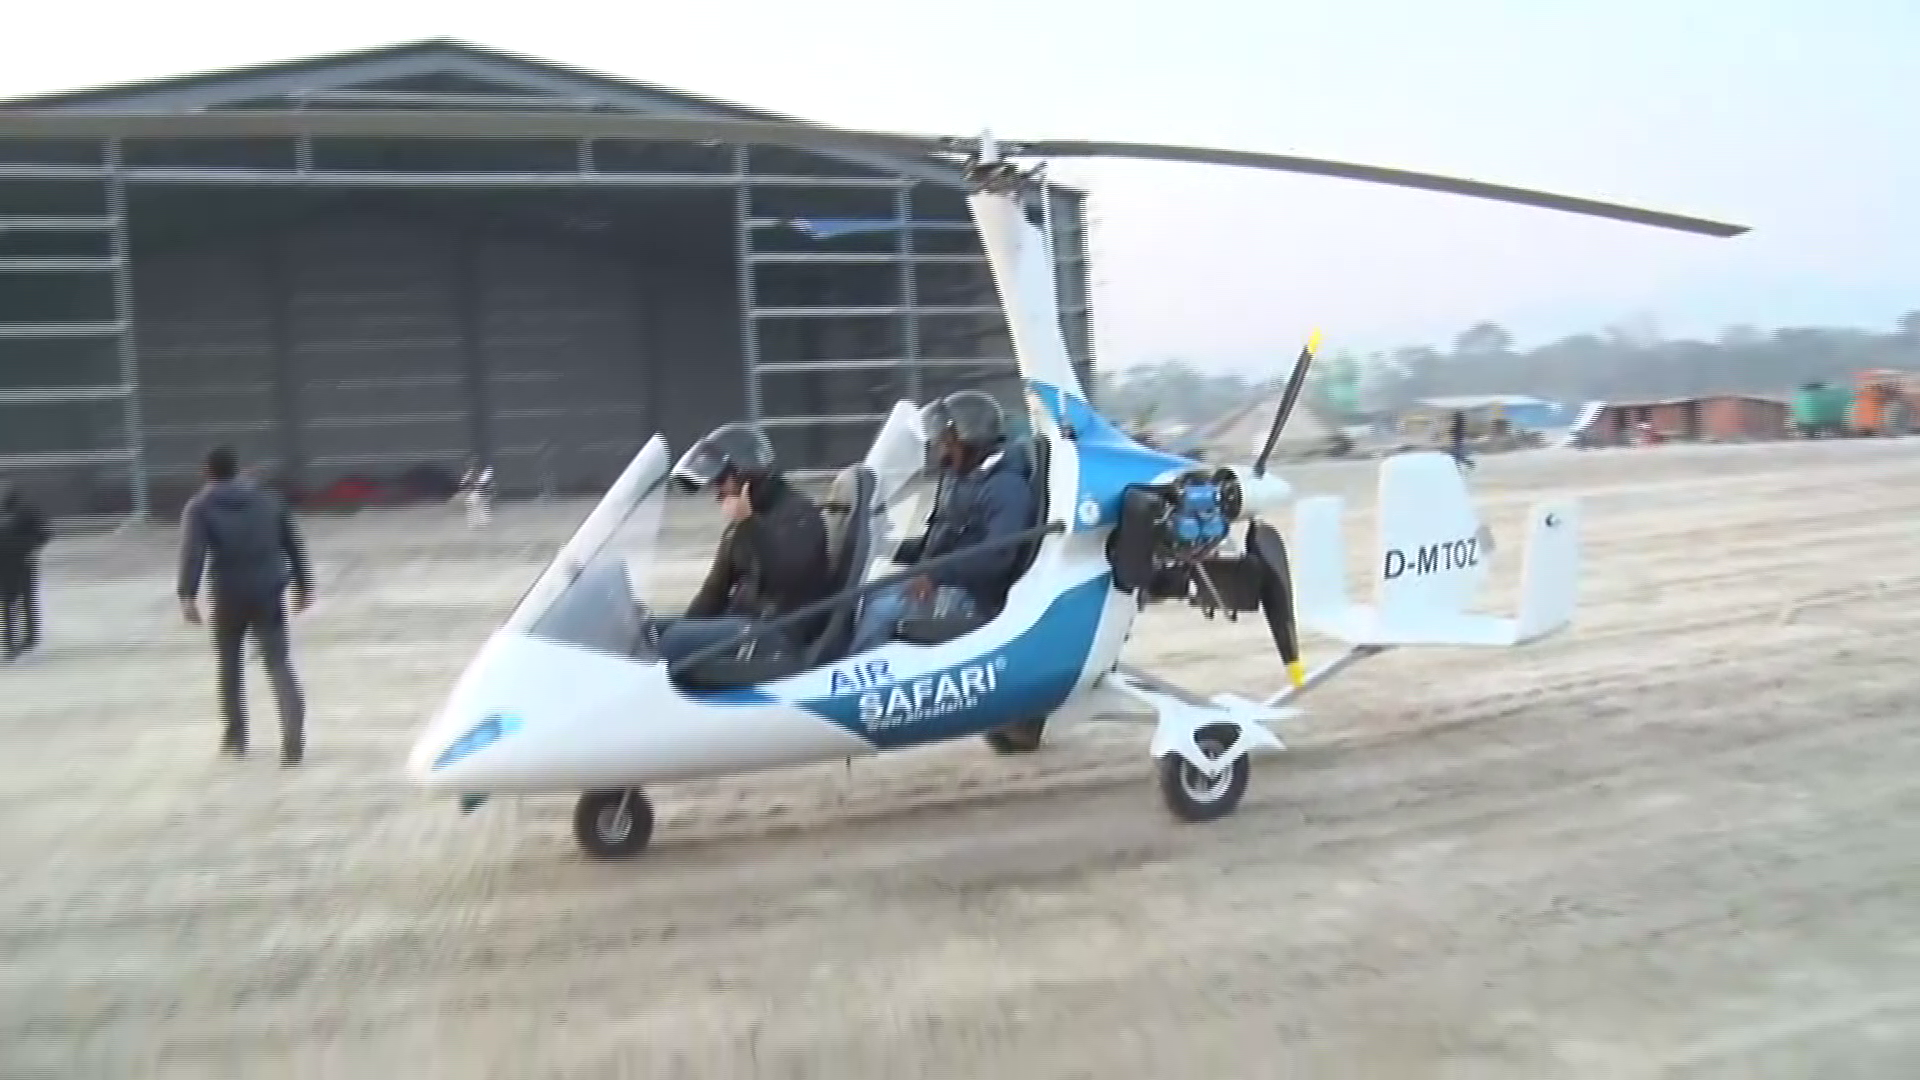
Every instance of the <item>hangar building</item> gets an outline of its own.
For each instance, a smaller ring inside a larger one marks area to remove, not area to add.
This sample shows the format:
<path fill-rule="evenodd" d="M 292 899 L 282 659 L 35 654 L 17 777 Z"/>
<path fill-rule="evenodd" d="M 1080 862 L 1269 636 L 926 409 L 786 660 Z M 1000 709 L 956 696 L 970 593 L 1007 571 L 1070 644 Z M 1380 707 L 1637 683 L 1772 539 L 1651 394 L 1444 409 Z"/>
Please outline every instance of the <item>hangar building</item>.
<path fill-rule="evenodd" d="M 860 456 L 891 403 L 974 385 L 1024 410 L 1005 321 L 953 165 L 933 159 L 829 157 L 773 148 L 623 140 L 288 139 L 219 141 L 0 141 L 0 475 L 26 484 L 55 513 L 168 513 L 191 492 L 204 451 L 226 441 L 296 491 L 315 491 L 346 476 L 390 477 L 432 466 L 453 474 L 473 455 L 492 462 L 503 493 L 599 491 L 656 429 L 677 449 L 729 418 L 757 418 L 792 469 L 836 468 Z M 253 68 L 2 102 L 0 109 L 151 112 L 257 108 L 537 109 L 784 120 L 764 112 L 457 43 L 432 41 Z M 1091 319 L 1083 194 L 1057 185 L 1031 210 L 1053 238 L 1065 338 L 1079 365 L 1091 370 Z"/>

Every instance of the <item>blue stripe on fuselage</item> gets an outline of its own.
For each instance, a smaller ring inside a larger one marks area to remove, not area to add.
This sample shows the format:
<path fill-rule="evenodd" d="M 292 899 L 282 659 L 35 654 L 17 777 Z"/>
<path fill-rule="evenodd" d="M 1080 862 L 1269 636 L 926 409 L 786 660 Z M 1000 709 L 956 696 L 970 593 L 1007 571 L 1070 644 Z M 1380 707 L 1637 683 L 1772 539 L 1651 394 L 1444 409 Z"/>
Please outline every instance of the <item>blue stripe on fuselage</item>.
<path fill-rule="evenodd" d="M 1002 646 L 963 662 L 905 679 L 866 686 L 862 690 L 795 702 L 885 750 L 969 735 L 1019 721 L 1043 718 L 1064 703 L 1081 675 L 1111 591 L 1110 576 L 1105 572 L 1058 595 L 1034 625 Z"/>
<path fill-rule="evenodd" d="M 1143 446 L 1104 418 L 1086 400 L 1066 394 L 1051 384 L 1031 379 L 1027 384 L 1031 393 L 1064 429 L 1072 430 L 1079 460 L 1078 481 L 1072 527 L 1076 532 L 1111 527 L 1117 523 L 1123 491 L 1131 485 L 1147 484 L 1168 473 L 1205 468 L 1200 462 Z"/>

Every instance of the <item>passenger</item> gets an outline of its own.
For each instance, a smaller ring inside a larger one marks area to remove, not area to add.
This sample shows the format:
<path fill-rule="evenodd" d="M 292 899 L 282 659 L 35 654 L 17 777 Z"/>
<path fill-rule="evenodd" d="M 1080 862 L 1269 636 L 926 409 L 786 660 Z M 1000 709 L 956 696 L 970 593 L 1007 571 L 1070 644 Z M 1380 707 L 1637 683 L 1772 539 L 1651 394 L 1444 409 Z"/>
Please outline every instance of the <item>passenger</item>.
<path fill-rule="evenodd" d="M 673 479 L 685 490 L 712 490 L 728 521 L 707 577 L 681 619 L 660 621 L 659 652 L 670 662 L 737 634 L 754 622 L 775 619 L 826 597 L 831 586 L 826 525 L 819 508 L 778 471 L 774 452 L 764 433 L 754 425 L 733 422 L 716 429 L 693 447 L 674 468 Z M 814 619 L 755 639 L 753 652 L 801 647 L 818 628 Z"/>
<path fill-rule="evenodd" d="M 951 394 L 929 409 L 928 435 L 944 478 L 924 536 L 903 544 L 896 561 L 912 565 L 1025 531 L 1036 525 L 1036 507 L 1030 482 L 1005 453 L 1006 430 L 1004 413 L 997 401 L 985 392 L 966 390 Z M 1004 544 L 938 567 L 926 574 L 877 591 L 867 599 L 857 624 L 851 652 L 873 649 L 890 638 L 903 618 L 950 617 L 984 620 L 998 613 L 1018 572 L 1019 546 Z"/>

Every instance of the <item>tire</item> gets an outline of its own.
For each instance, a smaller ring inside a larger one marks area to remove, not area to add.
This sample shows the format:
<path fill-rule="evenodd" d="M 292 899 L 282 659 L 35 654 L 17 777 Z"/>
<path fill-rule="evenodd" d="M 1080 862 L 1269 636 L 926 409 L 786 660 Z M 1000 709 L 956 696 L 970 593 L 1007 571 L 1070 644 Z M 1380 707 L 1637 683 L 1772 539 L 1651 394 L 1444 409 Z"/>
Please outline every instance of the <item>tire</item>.
<path fill-rule="evenodd" d="M 1209 779 L 1177 754 L 1168 753 L 1157 762 L 1160 790 L 1168 809 L 1181 820 L 1192 823 L 1212 821 L 1232 813 L 1238 806 L 1248 785 L 1251 768 L 1250 756 L 1243 755 L 1220 777 Z M 1232 725 L 1221 724 L 1208 726 L 1196 734 L 1195 740 L 1202 753 L 1214 758 L 1233 742 L 1238 733 Z"/>
<path fill-rule="evenodd" d="M 637 789 L 592 791 L 581 794 L 577 803 L 573 821 L 576 840 L 587 854 L 596 859 L 608 860 L 630 858 L 640 853 L 648 846 L 654 826 L 654 812 L 644 792 Z"/>
<path fill-rule="evenodd" d="M 1007 754 L 1034 752 L 1040 747 L 1046 722 L 1044 717 L 1038 720 L 1019 722 L 986 732 L 982 738 L 998 753 Z"/>

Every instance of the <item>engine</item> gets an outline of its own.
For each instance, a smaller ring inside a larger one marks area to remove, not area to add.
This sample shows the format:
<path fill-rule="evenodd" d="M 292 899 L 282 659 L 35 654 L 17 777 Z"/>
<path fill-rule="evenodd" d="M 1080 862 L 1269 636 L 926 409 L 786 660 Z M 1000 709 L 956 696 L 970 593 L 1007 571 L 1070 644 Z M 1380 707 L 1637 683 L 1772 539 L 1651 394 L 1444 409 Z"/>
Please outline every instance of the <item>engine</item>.
<path fill-rule="evenodd" d="M 1210 472 L 1195 470 L 1164 484 L 1131 486 L 1123 494 L 1119 520 L 1108 540 L 1108 555 L 1117 588 L 1136 597 L 1141 605 L 1158 600 L 1185 600 L 1210 616 L 1223 611 L 1230 620 L 1242 612 L 1262 611 L 1291 678 L 1299 686 L 1301 674 L 1289 567 L 1284 543 L 1272 525 L 1249 519 L 1243 552 L 1223 556 L 1219 551 L 1244 508 L 1244 492 L 1238 477 L 1226 468 Z"/>
<path fill-rule="evenodd" d="M 1208 555 L 1227 538 L 1230 525 L 1239 515 L 1241 507 L 1237 478 L 1224 468 L 1212 474 L 1189 474 L 1167 486 L 1161 511 L 1154 531 L 1156 554 L 1164 564 L 1191 563 Z"/>
<path fill-rule="evenodd" d="M 1209 472 L 1195 470 L 1164 484 L 1133 486 L 1123 494 L 1120 520 L 1109 541 L 1109 554 L 1120 589 L 1143 594 L 1143 599 L 1187 598 L 1202 567 L 1228 538 L 1230 528 L 1241 514 L 1243 498 L 1237 477 L 1226 468 Z"/>

